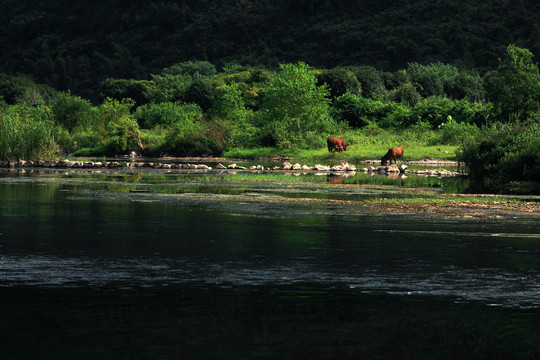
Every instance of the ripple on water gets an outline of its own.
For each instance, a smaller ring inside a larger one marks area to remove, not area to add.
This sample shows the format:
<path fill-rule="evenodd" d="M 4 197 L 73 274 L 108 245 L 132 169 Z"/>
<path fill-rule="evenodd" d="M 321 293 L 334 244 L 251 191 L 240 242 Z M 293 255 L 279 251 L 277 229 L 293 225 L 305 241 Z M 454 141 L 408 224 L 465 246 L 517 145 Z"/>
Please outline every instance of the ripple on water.
<path fill-rule="evenodd" d="M 423 272 L 403 266 L 393 271 L 377 267 L 357 268 L 353 271 L 338 271 L 333 267 L 299 260 L 293 264 L 274 265 L 268 264 L 262 266 L 260 261 L 244 262 L 207 263 L 203 261 L 190 258 L 179 259 L 159 258 L 100 259 L 80 258 L 67 258 L 44 256 L 0 256 L 0 286 L 10 286 L 27 285 L 51 287 L 107 286 L 114 285 L 125 288 L 136 287 L 163 286 L 196 282 L 224 286 L 234 286 L 247 285 L 253 286 L 270 285 L 284 285 L 303 282 L 316 282 L 328 284 L 343 285 L 370 293 L 383 293 L 407 296 L 412 295 L 423 295 L 452 297 L 459 301 L 479 301 L 498 306 L 519 307 L 540 307 L 540 274 L 534 270 L 521 273 L 506 271 L 495 268 L 473 269 L 458 268 L 454 266 L 438 268 L 421 265 Z"/>

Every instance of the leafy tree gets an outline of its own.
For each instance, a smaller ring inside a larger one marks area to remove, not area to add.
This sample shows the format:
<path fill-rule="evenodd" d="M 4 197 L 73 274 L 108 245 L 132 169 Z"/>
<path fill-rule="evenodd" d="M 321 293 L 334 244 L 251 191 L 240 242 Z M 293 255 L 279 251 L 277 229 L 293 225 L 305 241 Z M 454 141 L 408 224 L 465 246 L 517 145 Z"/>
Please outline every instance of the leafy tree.
<path fill-rule="evenodd" d="M 533 55 L 529 50 L 520 48 L 510 44 L 507 48 L 507 57 L 500 61 L 499 67 L 496 71 L 488 73 L 485 80 L 488 96 L 494 103 L 495 110 L 499 113 L 502 120 L 514 122 L 523 121 L 530 117 L 531 114 L 540 110 L 540 77 L 538 65 L 532 62 Z"/>
<path fill-rule="evenodd" d="M 101 84 L 99 96 L 100 101 L 104 101 L 106 98 L 110 98 L 118 100 L 121 100 L 125 98 L 132 98 L 135 102 L 135 106 L 143 105 L 149 102 L 147 94 L 152 92 L 155 86 L 154 82 L 146 80 L 120 79 L 106 78 Z"/>
<path fill-rule="evenodd" d="M 317 80 L 307 64 L 300 62 L 296 64 L 288 64 L 280 65 L 281 72 L 275 78 L 273 82 L 267 90 L 260 113 L 264 129 L 263 133 L 281 147 L 306 147 L 313 146 L 317 137 L 321 139 L 321 135 L 335 129 L 336 123 L 329 117 L 329 102 L 328 98 L 329 92 L 326 86 L 317 86 Z"/>
<path fill-rule="evenodd" d="M 192 77 L 188 75 L 151 75 L 152 79 L 152 86 L 147 87 L 144 93 L 144 97 L 150 102 L 156 103 L 165 102 L 173 102 L 181 100 L 185 91 L 185 90 L 192 81 Z"/>
<path fill-rule="evenodd" d="M 52 112 L 56 123 L 66 128 L 71 136 L 75 128 L 77 125 L 88 126 L 96 115 L 95 109 L 88 100 L 83 99 L 77 96 L 73 96 L 69 91 L 60 94 L 58 98 L 52 106 Z"/>
<path fill-rule="evenodd" d="M 196 77 L 191 83 L 185 90 L 182 97 L 182 100 L 187 103 L 193 103 L 197 104 L 205 111 L 209 109 L 212 105 L 215 98 L 215 85 L 213 81 L 207 78 L 200 77 Z"/>
<path fill-rule="evenodd" d="M 108 135 L 108 126 L 111 122 L 114 123 L 120 121 L 121 118 L 130 116 L 130 109 L 134 106 L 134 101 L 131 99 L 123 99 L 120 101 L 108 98 L 98 107 L 98 114 L 92 126 L 92 130 L 96 132 L 99 139 L 103 142 L 105 141 Z"/>
<path fill-rule="evenodd" d="M 177 122 L 182 122 L 187 119 L 192 120 L 200 120 L 203 116 L 203 112 L 199 105 L 195 104 L 186 104 L 167 102 L 163 102 L 163 103 L 143 105 L 135 111 L 134 116 L 139 124 L 146 129 L 150 129 L 156 126 L 161 126 L 165 127 L 170 126 Z"/>
<path fill-rule="evenodd" d="M 180 75 L 187 75 L 194 76 L 198 75 L 203 76 L 211 76 L 216 74 L 216 70 L 215 66 L 211 63 L 207 61 L 188 61 L 186 62 L 181 62 L 171 66 L 163 69 L 161 75 L 165 76 L 169 75 L 173 76 Z"/>
<path fill-rule="evenodd" d="M 391 91 L 390 90 L 389 95 L 390 99 L 396 102 L 402 103 L 410 107 L 417 105 L 422 99 L 421 95 L 418 92 L 416 88 L 411 82 L 406 82 L 399 85 Z"/>
<path fill-rule="evenodd" d="M 371 66 L 362 66 L 353 68 L 354 73 L 359 81 L 362 91 L 362 96 L 368 98 L 376 100 L 383 100 L 386 94 L 386 91 L 383 80 L 381 76 L 381 73 Z"/>
<path fill-rule="evenodd" d="M 46 85 L 38 84 L 34 83 L 31 79 L 23 76 L 17 76 L 15 77 L 6 77 L 0 81 L 0 94 L 8 104 L 17 104 L 26 103 L 32 105 L 48 105 L 55 99 L 56 93 L 53 89 Z"/>
<path fill-rule="evenodd" d="M 472 138 L 478 134 L 481 129 L 474 124 L 457 121 L 449 115 L 446 121 L 439 126 L 440 136 L 437 143 L 444 144 L 451 144 L 458 145 Z"/>
<path fill-rule="evenodd" d="M 453 84 L 459 76 L 459 71 L 455 66 L 438 63 L 423 65 L 416 63 L 409 63 L 407 70 L 407 74 L 411 82 L 417 86 L 418 86 L 419 92 L 423 97 L 436 96 L 442 96 L 446 95 L 444 91 L 449 84 Z"/>
<path fill-rule="evenodd" d="M 183 121 L 175 122 L 166 132 L 163 148 L 165 151 L 179 156 L 192 156 L 208 154 L 220 155 L 224 149 L 224 138 L 220 129 L 210 125 L 205 122 L 191 119 L 186 119 Z"/>
<path fill-rule="evenodd" d="M 144 149 L 142 141 L 142 136 L 140 132 L 139 127 L 135 119 L 128 115 L 124 115 L 114 119 L 108 123 L 107 128 L 108 138 L 106 144 L 107 148 L 114 154 L 125 154 L 132 150 L 134 150 L 138 152 Z"/>
<path fill-rule="evenodd" d="M 257 132 L 257 128 L 252 123 L 253 113 L 245 107 L 242 95 L 237 84 L 220 86 L 216 90 L 216 99 L 212 107 L 208 112 L 208 116 L 213 120 L 213 122 L 223 129 L 227 129 L 227 137 L 226 146 L 229 147 L 251 144 L 254 137 Z"/>
<path fill-rule="evenodd" d="M 330 93 L 330 97 L 334 99 L 348 92 L 355 95 L 360 95 L 362 91 L 362 88 L 360 83 L 352 71 L 344 68 L 335 68 L 337 69 L 325 70 L 317 75 L 317 85 L 321 86 L 325 84 L 329 87 Z"/>
<path fill-rule="evenodd" d="M 246 107 L 253 110 L 259 110 L 261 105 L 265 90 L 273 80 L 274 74 L 268 70 L 264 69 L 248 69 L 240 72 L 228 73 L 223 77 L 223 80 L 226 85 L 231 85 L 236 84 L 241 92 Z"/>
<path fill-rule="evenodd" d="M 380 75 L 386 89 L 391 90 L 396 88 L 403 84 L 411 82 L 407 74 L 406 70 L 401 69 L 394 72 L 384 72 Z"/>
<path fill-rule="evenodd" d="M 332 106 L 333 113 L 335 118 L 346 121 L 352 128 L 360 128 L 372 123 L 376 123 L 375 118 L 380 111 L 385 106 L 380 102 L 349 93 L 347 93 L 335 99 Z"/>
<path fill-rule="evenodd" d="M 454 99 L 465 99 L 471 102 L 484 102 L 486 99 L 486 93 L 483 81 L 477 71 L 461 71 L 455 81 L 446 83 L 444 89 L 446 95 Z"/>
<path fill-rule="evenodd" d="M 483 127 L 481 133 L 463 144 L 458 153 L 458 160 L 467 164 L 470 177 L 475 183 L 481 185 L 484 191 L 511 192 L 516 182 L 525 181 L 537 181 L 540 177 L 540 124 L 537 120 L 532 122 L 512 123 L 506 124 L 496 123 Z"/>

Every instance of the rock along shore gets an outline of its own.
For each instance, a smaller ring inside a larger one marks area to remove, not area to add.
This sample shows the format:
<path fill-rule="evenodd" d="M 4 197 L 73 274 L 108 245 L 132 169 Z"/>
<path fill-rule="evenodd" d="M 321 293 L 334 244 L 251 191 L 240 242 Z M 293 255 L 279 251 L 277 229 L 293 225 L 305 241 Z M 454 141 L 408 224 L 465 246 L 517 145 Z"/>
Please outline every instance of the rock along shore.
<path fill-rule="evenodd" d="M 227 166 L 220 163 L 214 168 L 220 170 L 251 170 L 260 171 L 264 170 L 269 171 L 312 171 L 334 173 L 350 173 L 355 172 L 376 173 L 413 174 L 431 176 L 458 176 L 463 174 L 455 171 L 439 170 L 407 170 L 408 166 L 404 164 L 397 166 L 395 163 L 388 166 L 372 166 L 361 168 L 355 166 L 344 161 L 337 165 L 330 166 L 318 164 L 314 166 L 302 165 L 298 163 L 292 164 L 286 160 L 282 165 L 278 166 L 268 167 L 261 165 L 255 165 L 248 168 L 234 163 Z M 212 170 L 210 166 L 203 164 L 175 163 L 167 163 L 136 161 L 108 161 L 104 162 L 82 161 L 72 161 L 71 160 L 48 161 L 40 160 L 36 161 L 28 160 L 9 161 L 5 160 L 0 162 L 0 168 L 66 168 L 81 169 L 118 168 L 177 169 L 206 170 Z M 373 163 L 368 160 L 367 163 Z"/>

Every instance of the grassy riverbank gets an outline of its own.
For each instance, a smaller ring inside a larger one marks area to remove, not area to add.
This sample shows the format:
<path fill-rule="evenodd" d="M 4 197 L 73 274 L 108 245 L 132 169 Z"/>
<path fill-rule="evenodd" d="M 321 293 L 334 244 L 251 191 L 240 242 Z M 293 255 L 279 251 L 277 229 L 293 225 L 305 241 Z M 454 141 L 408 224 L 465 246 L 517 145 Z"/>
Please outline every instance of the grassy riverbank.
<path fill-rule="evenodd" d="M 459 146 L 451 145 L 430 145 L 416 141 L 393 142 L 381 141 L 375 141 L 356 144 L 351 144 L 345 152 L 330 154 L 326 148 L 312 149 L 281 149 L 273 147 L 247 149 L 236 148 L 224 153 L 224 157 L 238 159 L 253 159 L 279 157 L 288 157 L 292 159 L 316 161 L 341 160 L 346 160 L 350 162 L 361 161 L 371 159 L 380 159 L 387 151 L 391 147 L 396 147 L 400 145 L 404 148 L 404 159 L 408 161 L 425 159 L 456 160 L 456 152 Z"/>

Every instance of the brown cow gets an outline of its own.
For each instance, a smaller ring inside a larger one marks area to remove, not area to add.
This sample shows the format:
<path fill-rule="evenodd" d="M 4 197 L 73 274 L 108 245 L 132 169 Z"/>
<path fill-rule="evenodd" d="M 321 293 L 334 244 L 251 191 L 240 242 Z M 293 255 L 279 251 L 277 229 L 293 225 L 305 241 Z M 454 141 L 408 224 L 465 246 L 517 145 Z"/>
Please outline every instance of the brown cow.
<path fill-rule="evenodd" d="M 387 153 L 381 158 L 381 166 L 382 166 L 386 165 L 389 160 L 391 165 L 393 159 L 395 164 L 396 162 L 397 164 L 397 159 L 403 157 L 403 149 L 400 145 L 399 147 L 389 149 Z"/>
<path fill-rule="evenodd" d="M 328 151 L 331 153 L 337 151 L 341 152 L 342 151 L 346 151 L 347 149 L 347 144 L 345 143 L 343 138 L 339 137 L 329 137 L 327 140 Z"/>

